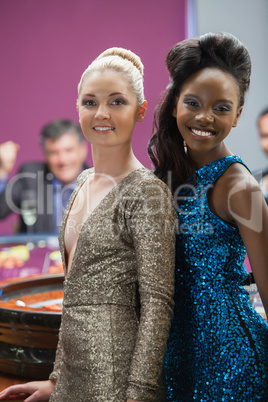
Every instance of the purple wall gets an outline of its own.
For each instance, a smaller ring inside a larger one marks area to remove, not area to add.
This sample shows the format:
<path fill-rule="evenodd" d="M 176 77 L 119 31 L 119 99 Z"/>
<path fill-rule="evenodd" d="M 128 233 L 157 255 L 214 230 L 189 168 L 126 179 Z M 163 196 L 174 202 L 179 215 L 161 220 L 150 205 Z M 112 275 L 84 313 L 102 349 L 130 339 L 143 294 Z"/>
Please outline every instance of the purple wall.
<path fill-rule="evenodd" d="M 14 173 L 20 164 L 26 161 L 43 159 L 38 140 L 39 131 L 42 125 L 55 118 L 71 118 L 78 121 L 75 105 L 77 84 L 83 71 L 96 56 L 108 47 L 119 46 L 131 49 L 140 56 L 145 67 L 145 95 L 148 101 L 147 115 L 143 123 L 137 125 L 133 139 L 134 152 L 145 166 L 150 167 L 150 162 L 146 150 L 147 143 L 152 131 L 153 111 L 161 92 L 169 82 L 164 60 L 169 49 L 177 42 L 186 37 L 186 8 L 187 0 L 167 0 L 160 2 L 153 0 L 136 0 L 132 2 L 120 0 L 100 0 L 96 1 L 84 0 L 0 0 L 0 59 L 0 86 L 1 90 L 0 105 L 1 114 L 0 125 L 0 141 L 13 140 L 21 145 Z M 11 234 L 14 217 L 0 222 L 0 234 Z M 91 164 L 90 156 L 87 163 Z"/>

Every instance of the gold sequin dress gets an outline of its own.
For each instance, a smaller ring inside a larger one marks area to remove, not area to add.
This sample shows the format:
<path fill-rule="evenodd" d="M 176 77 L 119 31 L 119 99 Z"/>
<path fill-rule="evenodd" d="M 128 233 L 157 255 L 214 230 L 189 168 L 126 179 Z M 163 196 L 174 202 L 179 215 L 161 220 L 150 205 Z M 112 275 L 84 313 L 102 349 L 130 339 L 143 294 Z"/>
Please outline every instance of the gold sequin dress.
<path fill-rule="evenodd" d="M 172 197 L 166 185 L 149 170 L 143 167 L 132 172 L 116 185 L 92 212 L 83 225 L 78 240 L 70 271 L 64 282 L 64 293 L 63 312 L 55 363 L 50 378 L 57 381 L 49 402 L 83 402 L 87 401 L 106 402 L 126 402 L 127 398 L 145 402 L 165 400 L 163 384 L 161 380 L 163 369 L 163 361 L 173 308 L 176 216 L 174 210 Z M 80 175 L 65 212 L 59 234 L 59 239 L 65 273 L 64 234 L 66 220 L 76 194 L 93 170 L 89 168 Z"/>

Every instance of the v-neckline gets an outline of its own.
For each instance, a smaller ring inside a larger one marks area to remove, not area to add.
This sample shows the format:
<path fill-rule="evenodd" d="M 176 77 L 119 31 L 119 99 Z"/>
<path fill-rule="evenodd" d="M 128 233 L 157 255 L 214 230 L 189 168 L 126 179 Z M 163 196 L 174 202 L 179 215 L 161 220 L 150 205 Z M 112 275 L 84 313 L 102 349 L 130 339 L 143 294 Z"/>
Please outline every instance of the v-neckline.
<path fill-rule="evenodd" d="M 110 195 L 128 178 L 133 174 L 141 170 L 145 170 L 145 167 L 139 167 L 141 168 L 134 169 L 113 186 L 94 208 L 82 224 L 80 232 L 78 236 L 70 268 L 67 272 L 68 265 L 65 263 L 69 261 L 66 259 L 65 236 L 66 226 L 68 218 L 74 202 L 78 194 L 82 187 L 89 178 L 89 175 L 86 176 L 85 179 L 74 192 L 71 198 L 71 204 L 69 208 L 68 207 L 68 212 L 64 214 L 63 220 L 63 224 L 61 240 L 63 251 L 63 265 L 65 273 L 65 277 L 68 278 L 70 274 L 73 262 L 75 258 L 80 238 L 81 233 L 83 229 L 86 224 Z M 88 170 L 91 170 L 90 175 L 94 173 L 94 168 Z"/>

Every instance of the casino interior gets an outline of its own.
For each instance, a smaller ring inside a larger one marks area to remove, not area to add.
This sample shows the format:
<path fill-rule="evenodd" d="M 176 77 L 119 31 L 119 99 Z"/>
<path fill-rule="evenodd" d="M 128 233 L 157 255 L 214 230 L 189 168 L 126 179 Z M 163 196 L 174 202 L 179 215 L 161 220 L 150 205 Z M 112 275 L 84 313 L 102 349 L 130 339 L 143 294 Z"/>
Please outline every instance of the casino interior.
<path fill-rule="evenodd" d="M 9 48 L 4 56 L 6 60 L 12 60 L 0 69 L 8 68 L 9 77 L 6 85 L 10 87 L 12 79 L 14 87 L 3 92 L 13 93 L 11 98 L 1 100 L 10 107 L 14 102 L 14 93 L 23 92 L 24 99 L 15 102 L 24 105 L 18 119 L 14 119 L 13 112 L 2 113 L 6 116 L 6 127 L 0 127 L 8 135 L 0 141 L 8 140 L 14 134 L 13 138 L 20 146 L 20 151 L 14 174 L 19 165 L 31 159 L 33 154 L 38 159 L 43 158 L 36 139 L 36 133 L 42 123 L 60 115 L 66 115 L 77 120 L 75 108 L 76 86 L 76 78 L 84 67 L 102 49 L 120 44 L 137 52 L 145 62 L 145 87 L 149 101 L 148 116 L 143 130 L 148 133 L 147 138 L 134 139 L 138 157 L 146 166 L 151 167 L 145 148 L 152 129 L 153 113 L 153 105 L 157 104 L 158 96 L 165 87 L 168 78 L 164 63 L 165 54 L 173 44 L 187 37 L 192 37 L 200 34 L 201 25 L 209 27 L 209 20 L 213 19 L 223 31 L 237 31 L 237 19 L 230 27 L 230 15 L 225 3 L 210 0 L 167 0 L 163 2 L 148 1 L 141 3 L 143 16 L 138 31 L 134 23 L 129 21 L 131 14 L 139 18 L 136 5 L 141 0 L 122 6 L 121 2 L 104 0 L 106 11 L 105 17 L 102 10 L 103 2 L 95 2 L 95 14 L 102 15 L 102 26 L 110 26 L 112 14 L 113 27 L 119 26 L 111 35 L 106 28 L 100 35 L 99 42 L 88 43 L 87 35 L 82 35 L 83 30 L 87 32 L 89 19 L 95 26 L 95 31 L 99 31 L 97 23 L 92 20 L 92 2 L 72 0 L 68 2 L 69 7 L 65 7 L 65 0 L 41 3 L 34 0 L 29 0 L 25 3 L 20 0 L 9 2 L 0 2 L 0 34 L 8 40 Z M 32 233 L 28 222 L 28 233 L 16 233 L 16 214 L 0 222 L 0 391 L 10 385 L 22 383 L 31 380 L 47 379 L 52 370 L 58 338 L 58 333 L 61 320 L 64 275 L 57 235 L 53 233 Z M 245 286 L 250 295 L 251 304 L 266 319 L 256 285 Z M 253 7 L 256 13 L 257 3 L 252 4 L 251 0 L 239 0 L 236 5 L 232 0 L 228 0 L 233 11 L 245 7 L 249 12 L 249 19 Z M 17 65 L 17 57 L 23 62 L 21 72 L 29 82 L 20 86 L 17 92 L 15 76 L 19 75 L 10 64 Z M 255 158 L 249 161 L 254 169 L 265 163 L 263 154 L 256 148 Z M 239 21 L 241 32 L 233 32 L 241 38 L 247 40 L 248 23 Z M 41 113 L 36 90 L 41 85 L 40 93 L 45 94 L 49 101 L 44 104 Z M 213 17 L 205 16 L 213 2 Z M 254 121 L 245 119 L 243 125 L 254 126 Z M 10 26 L 16 26 L 19 32 L 10 33 Z M 245 264 L 247 271 L 251 270 L 249 262 L 246 256 Z M 246 159 L 252 152 L 242 148 Z M 42 68 L 38 64 L 38 57 L 42 52 Z M 81 43 L 81 36 L 86 37 L 79 50 L 77 43 Z M 22 139 L 22 125 L 28 137 Z M 51 83 L 47 86 L 48 74 L 52 74 Z M 41 73 L 46 78 L 42 84 L 40 78 Z M 156 42 L 159 42 L 159 49 L 156 53 Z M 91 49 L 90 55 L 82 49 Z M 60 90 L 62 101 L 57 99 Z M 90 166 L 92 161 L 89 156 L 87 161 Z M 53 35 L 46 32 L 48 26 Z M 17 42 L 18 35 L 21 39 L 19 46 Z M 40 25 L 36 26 L 37 15 Z M 262 99 L 259 93 L 255 98 Z M 7 77 L 7 73 L 3 72 L 2 76 Z M 27 74 L 31 74 L 31 80 Z"/>

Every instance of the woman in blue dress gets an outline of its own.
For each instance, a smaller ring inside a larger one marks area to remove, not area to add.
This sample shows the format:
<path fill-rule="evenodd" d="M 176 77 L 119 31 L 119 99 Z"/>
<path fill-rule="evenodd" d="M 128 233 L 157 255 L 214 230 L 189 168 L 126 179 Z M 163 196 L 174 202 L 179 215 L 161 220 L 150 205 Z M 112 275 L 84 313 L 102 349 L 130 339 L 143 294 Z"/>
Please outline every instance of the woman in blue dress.
<path fill-rule="evenodd" d="M 150 156 L 155 166 L 155 174 L 172 187 L 178 218 L 176 257 L 175 311 L 165 358 L 168 398 L 171 402 L 184 401 L 268 401 L 268 324 L 251 306 L 248 293 L 243 286 L 247 273 L 243 263 L 247 252 L 259 292 L 267 315 L 268 307 L 268 211 L 259 186 L 241 159 L 230 151 L 224 141 L 232 128 L 236 126 L 244 105 L 245 95 L 250 84 L 251 62 L 247 48 L 233 35 L 227 33 L 209 34 L 197 38 L 184 40 L 173 47 L 167 55 L 166 62 L 171 78 L 163 98 L 156 111 L 155 122 L 155 132 L 150 141 L 148 148 Z"/>

